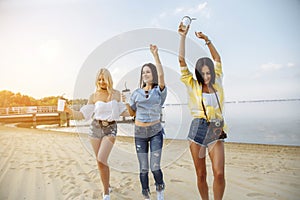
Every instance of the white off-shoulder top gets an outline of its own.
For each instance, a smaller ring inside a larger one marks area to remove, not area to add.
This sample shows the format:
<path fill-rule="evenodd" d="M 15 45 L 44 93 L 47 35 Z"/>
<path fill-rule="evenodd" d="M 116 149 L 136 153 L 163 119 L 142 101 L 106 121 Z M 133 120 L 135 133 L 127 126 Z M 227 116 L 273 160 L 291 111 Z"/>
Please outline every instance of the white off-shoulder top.
<path fill-rule="evenodd" d="M 85 119 L 88 120 L 92 118 L 97 120 L 114 121 L 119 119 L 121 113 L 122 113 L 126 110 L 126 106 L 121 102 L 117 102 L 116 100 L 113 100 L 108 102 L 98 101 L 94 104 L 88 104 L 84 106 L 80 109 L 80 111 L 84 116 Z"/>

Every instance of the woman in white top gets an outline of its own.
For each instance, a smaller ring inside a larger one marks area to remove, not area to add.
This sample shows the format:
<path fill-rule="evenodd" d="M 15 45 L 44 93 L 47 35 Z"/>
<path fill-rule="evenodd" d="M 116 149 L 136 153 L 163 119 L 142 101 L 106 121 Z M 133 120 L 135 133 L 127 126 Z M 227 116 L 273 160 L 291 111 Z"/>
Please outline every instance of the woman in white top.
<path fill-rule="evenodd" d="M 80 111 L 75 111 L 67 107 L 66 106 L 65 111 L 71 114 L 73 118 L 77 120 L 84 119 L 93 119 L 90 128 L 90 141 L 96 156 L 98 166 L 104 191 L 103 196 L 103 200 L 110 200 L 109 191 L 109 186 L 110 172 L 109 167 L 107 161 L 110 153 L 115 142 L 115 137 L 117 133 L 117 124 L 115 120 L 119 119 L 120 115 L 126 115 L 126 107 L 120 102 L 121 96 L 120 91 L 113 89 L 113 83 L 112 78 L 110 73 L 107 69 L 103 68 L 98 72 L 96 79 L 96 91 L 90 95 L 87 105 L 83 106 Z"/>

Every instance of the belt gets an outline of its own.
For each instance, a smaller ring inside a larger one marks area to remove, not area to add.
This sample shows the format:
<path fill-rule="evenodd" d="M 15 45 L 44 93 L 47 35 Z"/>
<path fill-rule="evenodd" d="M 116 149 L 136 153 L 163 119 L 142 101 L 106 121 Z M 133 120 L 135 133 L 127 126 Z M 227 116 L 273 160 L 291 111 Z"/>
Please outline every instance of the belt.
<path fill-rule="evenodd" d="M 101 125 L 105 127 L 116 123 L 116 121 L 107 121 L 97 120 L 97 122 Z"/>

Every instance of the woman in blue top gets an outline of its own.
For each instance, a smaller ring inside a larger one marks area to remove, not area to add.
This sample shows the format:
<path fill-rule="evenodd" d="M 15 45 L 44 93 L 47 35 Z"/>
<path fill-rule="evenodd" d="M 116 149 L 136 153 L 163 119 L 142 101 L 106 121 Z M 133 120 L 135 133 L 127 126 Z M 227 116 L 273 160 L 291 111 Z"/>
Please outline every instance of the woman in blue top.
<path fill-rule="evenodd" d="M 135 116 L 135 140 L 136 150 L 139 162 L 140 172 L 140 180 L 142 187 L 142 193 L 145 199 L 150 199 L 149 181 L 148 177 L 149 165 L 148 154 L 150 145 L 150 168 L 154 177 L 155 181 L 158 200 L 164 200 L 164 191 L 165 185 L 163 179 L 163 174 L 160 165 L 163 142 L 163 137 L 164 131 L 160 121 L 160 114 L 167 95 L 167 88 L 165 87 L 164 74 L 158 53 L 158 49 L 156 45 L 150 45 L 150 50 L 156 62 L 156 66 L 151 63 L 144 64 L 141 69 L 140 88 L 136 89 L 132 94 L 129 102 L 126 106 L 131 116 Z M 125 97 L 123 95 L 124 100 L 125 102 Z"/>

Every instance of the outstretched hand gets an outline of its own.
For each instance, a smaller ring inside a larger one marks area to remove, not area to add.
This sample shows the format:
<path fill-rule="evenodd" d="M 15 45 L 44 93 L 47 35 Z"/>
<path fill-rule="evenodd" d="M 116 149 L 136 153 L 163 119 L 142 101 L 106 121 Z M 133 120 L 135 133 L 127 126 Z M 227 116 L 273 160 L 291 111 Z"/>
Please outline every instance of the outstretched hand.
<path fill-rule="evenodd" d="M 195 32 L 195 34 L 197 37 L 206 41 L 208 40 L 208 37 L 204 34 L 201 32 Z"/>
<path fill-rule="evenodd" d="M 181 22 L 178 29 L 178 33 L 182 36 L 186 36 L 188 32 L 190 25 L 186 26 L 182 24 L 184 23 Z"/>

